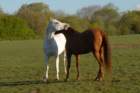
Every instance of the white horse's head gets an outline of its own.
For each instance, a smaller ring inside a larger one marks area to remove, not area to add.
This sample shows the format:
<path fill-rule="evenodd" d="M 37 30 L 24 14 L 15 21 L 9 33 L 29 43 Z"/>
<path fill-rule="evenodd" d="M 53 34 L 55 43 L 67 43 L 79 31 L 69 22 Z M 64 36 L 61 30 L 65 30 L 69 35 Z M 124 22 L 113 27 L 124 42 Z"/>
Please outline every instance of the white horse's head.
<path fill-rule="evenodd" d="M 66 29 L 69 27 L 70 27 L 70 25 L 66 23 L 64 23 L 56 19 L 50 19 L 49 24 L 48 22 L 48 26 L 46 32 L 46 33 L 49 39 L 50 38 L 51 38 L 56 31 Z"/>

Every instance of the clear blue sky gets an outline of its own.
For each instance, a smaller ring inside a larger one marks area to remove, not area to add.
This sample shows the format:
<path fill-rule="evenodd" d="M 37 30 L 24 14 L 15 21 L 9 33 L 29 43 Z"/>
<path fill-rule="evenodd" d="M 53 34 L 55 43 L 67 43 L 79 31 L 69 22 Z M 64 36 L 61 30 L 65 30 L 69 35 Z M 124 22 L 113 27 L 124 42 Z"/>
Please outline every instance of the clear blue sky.
<path fill-rule="evenodd" d="M 0 0 L 0 6 L 5 12 L 9 13 L 13 13 L 17 11 L 23 4 L 29 4 L 33 2 L 43 2 L 49 5 L 50 9 L 53 10 L 62 10 L 66 12 L 67 13 L 72 14 L 76 12 L 76 11 L 82 7 L 84 7 L 90 5 L 104 5 L 108 3 L 112 3 L 119 8 L 120 11 L 130 10 L 134 9 L 138 6 L 140 6 L 140 0 Z"/>

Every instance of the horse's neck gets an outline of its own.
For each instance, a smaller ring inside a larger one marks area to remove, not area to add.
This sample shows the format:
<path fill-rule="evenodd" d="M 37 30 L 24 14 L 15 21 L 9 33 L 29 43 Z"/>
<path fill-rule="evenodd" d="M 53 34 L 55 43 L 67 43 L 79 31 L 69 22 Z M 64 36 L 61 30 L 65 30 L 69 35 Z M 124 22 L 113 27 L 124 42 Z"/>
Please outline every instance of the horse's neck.
<path fill-rule="evenodd" d="M 54 32 L 52 33 L 47 33 L 46 38 L 46 39 L 50 39 L 50 40 L 54 39 L 55 33 Z"/>
<path fill-rule="evenodd" d="M 45 45 L 47 44 L 48 45 L 49 44 L 50 45 L 55 42 L 55 39 L 54 38 L 50 38 L 46 37 L 44 41 Z"/>
<path fill-rule="evenodd" d="M 71 30 L 71 35 L 74 36 L 76 35 L 77 36 L 81 35 L 81 33 L 77 31 L 73 30 L 72 32 Z"/>
<path fill-rule="evenodd" d="M 71 32 L 69 33 L 74 34 L 79 34 L 81 33 L 72 28 L 69 28 Z"/>

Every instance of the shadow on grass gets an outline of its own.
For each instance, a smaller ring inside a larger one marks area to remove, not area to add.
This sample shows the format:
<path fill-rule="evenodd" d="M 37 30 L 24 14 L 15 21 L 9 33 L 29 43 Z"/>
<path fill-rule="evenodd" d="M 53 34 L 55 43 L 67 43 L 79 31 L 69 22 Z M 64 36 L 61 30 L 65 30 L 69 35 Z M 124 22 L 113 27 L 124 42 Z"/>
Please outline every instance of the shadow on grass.
<path fill-rule="evenodd" d="M 84 80 L 69 80 L 66 82 L 63 80 L 58 80 L 60 81 L 55 80 L 51 80 L 48 82 L 47 83 L 42 80 L 30 80 L 22 81 L 18 81 L 4 82 L 0 82 L 0 87 L 9 86 L 10 87 L 14 86 L 12 87 L 16 86 L 27 85 L 42 84 L 53 84 L 57 83 L 55 84 L 60 83 L 66 83 L 79 82 L 98 82 L 100 81 L 96 81 L 91 79 L 88 79 Z M 111 82 L 120 82 L 120 80 L 114 80 Z"/>
<path fill-rule="evenodd" d="M 0 87 L 9 86 L 16 86 L 27 85 L 40 84 L 48 84 L 61 83 L 65 83 L 65 81 L 64 80 L 60 81 L 59 79 L 59 81 L 55 80 L 51 81 L 53 80 L 47 82 L 47 83 L 42 80 L 28 80 L 26 81 L 16 81 L 4 82 L 0 82 Z M 74 81 L 67 81 L 70 82 L 76 82 Z"/>
<path fill-rule="evenodd" d="M 46 83 L 40 80 L 33 80 L 35 81 L 31 80 L 33 81 L 15 81 L 11 82 L 13 81 L 9 82 L 0 82 L 0 87 L 5 86 L 15 86 L 26 85 L 39 84 L 44 84 Z"/>

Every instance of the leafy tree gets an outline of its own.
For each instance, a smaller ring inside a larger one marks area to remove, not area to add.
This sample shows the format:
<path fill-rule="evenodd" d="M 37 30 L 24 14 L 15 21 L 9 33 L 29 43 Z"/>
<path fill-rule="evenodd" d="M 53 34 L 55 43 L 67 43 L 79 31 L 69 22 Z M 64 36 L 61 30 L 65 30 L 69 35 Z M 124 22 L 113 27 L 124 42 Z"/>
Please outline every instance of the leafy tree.
<path fill-rule="evenodd" d="M 107 33 L 111 34 L 115 34 L 119 32 L 116 31 L 118 31 L 116 25 L 118 21 L 119 17 L 120 17 L 116 7 L 112 4 L 108 4 L 106 5 L 100 9 L 94 12 L 93 16 L 92 14 L 91 23 L 93 24 L 97 24 L 100 28 L 104 29 Z"/>
<path fill-rule="evenodd" d="M 140 34 L 140 19 L 139 21 L 140 17 L 140 11 L 130 11 L 124 14 L 123 15 L 120 20 L 119 23 L 120 34 Z"/>
<path fill-rule="evenodd" d="M 30 26 L 30 28 L 34 30 L 37 34 L 39 34 L 43 33 L 43 32 L 45 29 L 47 25 L 47 23 L 50 17 L 51 16 L 53 15 L 49 8 L 47 4 L 41 3 L 34 3 L 30 4 L 26 5 L 26 4 L 21 7 L 17 13 L 17 17 L 18 16 L 27 21 L 29 26 Z"/>
<path fill-rule="evenodd" d="M 94 5 L 90 6 L 81 8 L 77 13 L 77 14 L 80 18 L 87 19 L 85 20 L 89 21 L 90 25 L 90 27 L 94 28 L 98 28 L 105 29 L 103 30 L 107 32 L 107 33 L 112 35 L 120 33 L 119 32 L 119 31 L 117 27 L 118 26 L 117 24 L 120 17 L 120 15 L 118 11 L 117 7 L 116 7 L 112 4 L 110 3 L 106 5 L 101 7 L 102 6 Z"/>
<path fill-rule="evenodd" d="M 68 16 L 65 12 L 61 10 L 56 10 L 58 11 L 53 11 L 54 17 L 60 19 L 64 17 Z"/>
<path fill-rule="evenodd" d="M 65 16 L 67 17 L 60 18 L 60 20 L 69 24 L 75 29 L 78 31 L 83 31 L 88 28 L 90 24 L 89 23 L 87 20 L 80 18 L 77 16 Z"/>
<path fill-rule="evenodd" d="M 97 20 L 99 20 L 100 19 L 104 21 L 105 22 L 109 22 L 117 20 L 115 19 L 118 18 L 119 14 L 117 11 L 117 8 L 114 6 L 109 4 L 103 7 L 99 10 L 96 11 L 92 16 L 92 20 L 90 21 L 94 20 L 92 21 Z"/>
<path fill-rule="evenodd" d="M 3 15 L 4 13 L 1 7 L 0 8 L 0 15 Z"/>
<path fill-rule="evenodd" d="M 80 16 L 78 17 L 86 19 L 90 21 L 92 17 L 92 16 L 94 13 L 96 11 L 102 8 L 101 7 L 101 6 L 96 5 L 92 5 L 90 6 L 84 7 L 77 11 L 77 16 Z"/>

